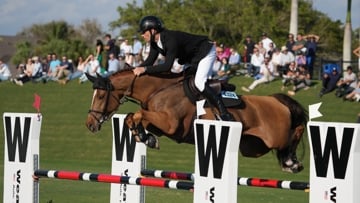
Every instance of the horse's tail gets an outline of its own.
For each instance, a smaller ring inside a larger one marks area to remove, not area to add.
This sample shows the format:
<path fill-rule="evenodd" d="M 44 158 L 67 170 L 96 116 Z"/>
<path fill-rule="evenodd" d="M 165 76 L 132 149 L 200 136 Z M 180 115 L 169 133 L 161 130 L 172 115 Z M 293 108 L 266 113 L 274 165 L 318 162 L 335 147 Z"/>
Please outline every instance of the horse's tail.
<path fill-rule="evenodd" d="M 307 117 L 308 112 L 304 109 L 302 105 L 292 98 L 287 95 L 283 94 L 276 94 L 272 95 L 281 103 L 288 107 L 291 115 L 291 135 L 289 135 L 289 145 L 283 149 L 277 149 L 277 157 L 284 171 L 295 173 L 301 171 L 303 168 L 302 164 L 298 160 L 296 154 L 296 150 L 300 140 L 301 140 L 307 121 L 308 115 Z"/>
<path fill-rule="evenodd" d="M 287 106 L 291 114 L 291 129 L 295 129 L 297 126 L 302 125 L 306 125 L 306 124 L 308 120 L 308 113 L 304 107 L 298 102 L 296 100 L 285 94 L 284 94 L 279 93 L 271 95 L 274 97 L 280 102 L 286 106 Z"/>

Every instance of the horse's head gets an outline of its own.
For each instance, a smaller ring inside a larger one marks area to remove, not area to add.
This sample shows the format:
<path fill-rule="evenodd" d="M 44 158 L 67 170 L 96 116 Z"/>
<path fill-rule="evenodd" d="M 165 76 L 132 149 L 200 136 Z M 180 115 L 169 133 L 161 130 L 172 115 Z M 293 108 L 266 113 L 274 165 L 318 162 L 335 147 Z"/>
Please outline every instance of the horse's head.
<path fill-rule="evenodd" d="M 87 78 L 93 83 L 93 87 L 94 91 L 91 106 L 88 115 L 86 123 L 87 128 L 92 132 L 95 132 L 101 129 L 101 124 L 111 118 L 112 115 L 117 111 L 118 107 L 122 102 L 122 94 L 118 94 L 115 90 L 114 86 L 109 78 L 104 78 L 99 75 L 96 77 L 90 75 L 86 73 Z"/>

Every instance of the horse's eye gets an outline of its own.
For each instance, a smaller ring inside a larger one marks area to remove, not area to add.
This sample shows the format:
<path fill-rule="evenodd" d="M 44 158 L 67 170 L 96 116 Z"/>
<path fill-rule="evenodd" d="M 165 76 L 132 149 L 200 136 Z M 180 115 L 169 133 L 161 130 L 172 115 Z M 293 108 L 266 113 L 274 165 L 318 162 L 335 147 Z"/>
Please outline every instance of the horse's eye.
<path fill-rule="evenodd" d="M 103 99 L 104 97 L 104 95 L 99 95 L 98 97 L 99 99 Z"/>

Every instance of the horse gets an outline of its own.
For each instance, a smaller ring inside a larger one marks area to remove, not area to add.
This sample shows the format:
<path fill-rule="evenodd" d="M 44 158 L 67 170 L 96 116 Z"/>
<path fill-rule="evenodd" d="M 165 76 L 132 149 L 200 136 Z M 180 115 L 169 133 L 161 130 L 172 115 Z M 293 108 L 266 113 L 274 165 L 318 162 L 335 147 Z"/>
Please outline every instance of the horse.
<path fill-rule="evenodd" d="M 137 112 L 128 114 L 125 121 L 137 141 L 144 142 L 154 134 L 158 136 L 165 136 L 179 143 L 195 144 L 193 124 L 196 114 L 196 105 L 189 99 L 184 90 L 184 76 L 173 74 L 159 74 L 155 75 L 145 74 L 138 76 L 134 75 L 130 66 L 106 78 L 87 75 L 93 86 L 94 91 L 91 106 L 87 116 L 86 125 L 89 130 L 94 133 L 100 130 L 102 124 L 111 118 L 122 104 L 128 100 L 137 101 L 141 108 Z M 294 173 L 300 172 L 304 167 L 297 157 L 296 150 L 304 131 L 307 120 L 307 112 L 296 100 L 284 94 L 279 93 L 267 96 L 247 95 L 240 96 L 242 105 L 228 108 L 228 110 L 233 116 L 237 122 L 241 122 L 243 126 L 240 143 L 239 150 L 243 156 L 256 158 L 275 150 L 279 164 L 283 171 Z M 218 120 L 218 111 L 214 108 L 208 105 L 205 109 L 206 114 L 201 115 L 201 119 Z M 151 133 L 144 139 L 139 135 L 145 129 Z"/>

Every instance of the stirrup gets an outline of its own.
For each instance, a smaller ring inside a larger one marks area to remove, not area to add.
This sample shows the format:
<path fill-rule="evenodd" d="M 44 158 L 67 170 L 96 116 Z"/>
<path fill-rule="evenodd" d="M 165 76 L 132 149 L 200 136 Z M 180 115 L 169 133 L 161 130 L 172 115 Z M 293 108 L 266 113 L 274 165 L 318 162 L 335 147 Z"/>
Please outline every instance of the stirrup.
<path fill-rule="evenodd" d="M 221 114 L 220 116 L 221 120 L 226 121 L 236 121 L 232 114 L 228 112 L 224 114 Z"/>

